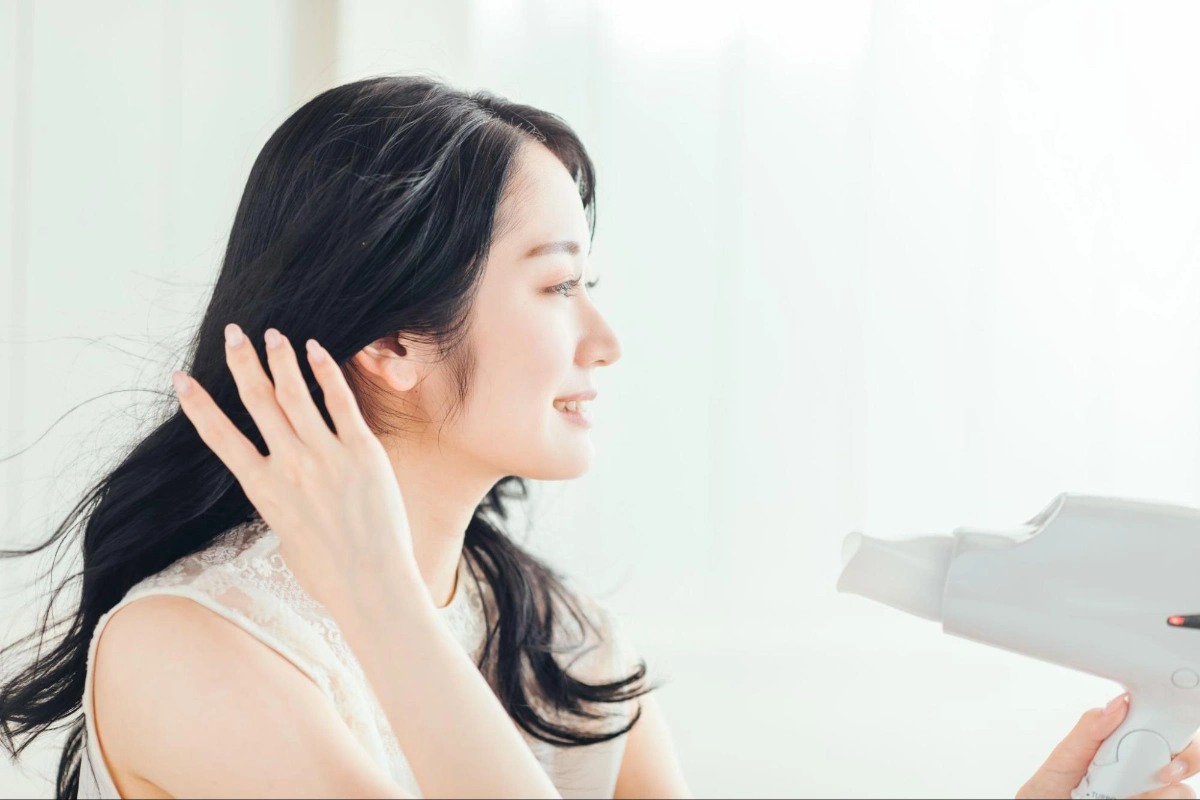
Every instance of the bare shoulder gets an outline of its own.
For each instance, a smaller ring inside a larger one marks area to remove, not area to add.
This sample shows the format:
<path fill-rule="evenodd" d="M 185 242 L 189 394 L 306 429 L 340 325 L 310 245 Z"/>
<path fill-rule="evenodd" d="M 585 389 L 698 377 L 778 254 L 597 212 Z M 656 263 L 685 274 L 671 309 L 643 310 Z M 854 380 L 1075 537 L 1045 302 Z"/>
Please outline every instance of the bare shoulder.
<path fill-rule="evenodd" d="M 358 744 L 328 698 L 295 664 L 235 623 L 188 597 L 151 595 L 130 602 L 112 615 L 99 639 L 93 669 L 94 717 L 103 757 L 122 797 L 204 796 L 209 797 L 328 796 L 409 797 Z"/>
<path fill-rule="evenodd" d="M 614 792 L 614 798 L 693 798 L 684 775 L 671 733 L 657 697 L 652 693 L 641 698 L 641 716 L 628 735 Z"/>

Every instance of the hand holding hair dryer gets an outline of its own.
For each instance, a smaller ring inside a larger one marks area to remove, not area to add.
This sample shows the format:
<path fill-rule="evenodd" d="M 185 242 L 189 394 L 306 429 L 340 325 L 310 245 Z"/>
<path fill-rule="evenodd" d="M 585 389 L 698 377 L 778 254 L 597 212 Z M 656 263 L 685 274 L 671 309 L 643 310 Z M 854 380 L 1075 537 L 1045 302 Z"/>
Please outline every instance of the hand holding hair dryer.
<path fill-rule="evenodd" d="M 1200 509 L 1095 495 L 1064 493 L 1024 525 L 1008 530 L 955 529 L 950 536 L 928 536 L 903 540 L 881 540 L 853 532 L 844 540 L 837 591 L 855 593 L 939 623 L 948 633 L 1120 682 L 1131 697 L 1125 721 L 1102 745 L 1072 798 L 1126 798 L 1162 787 L 1155 773 L 1186 747 L 1200 726 Z"/>

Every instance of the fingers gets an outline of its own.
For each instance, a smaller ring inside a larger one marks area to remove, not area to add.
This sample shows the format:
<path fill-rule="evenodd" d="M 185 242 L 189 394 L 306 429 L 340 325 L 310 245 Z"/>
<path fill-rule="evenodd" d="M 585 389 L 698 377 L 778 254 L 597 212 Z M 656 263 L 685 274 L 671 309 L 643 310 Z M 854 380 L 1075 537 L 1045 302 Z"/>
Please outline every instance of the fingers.
<path fill-rule="evenodd" d="M 275 455 L 295 450 L 300 444 L 295 431 L 277 401 L 275 387 L 265 371 L 255 349 L 236 324 L 230 323 L 225 327 L 227 360 L 234 377 L 240 397 L 266 442 L 270 454 Z"/>
<path fill-rule="evenodd" d="M 1091 709 L 1084 713 L 1071 731 L 1052 752 L 1042 768 L 1048 772 L 1072 778 L 1077 777 L 1081 779 L 1104 740 L 1113 733 L 1123 720 L 1128 710 L 1127 695 L 1123 694 L 1115 699 L 1104 709 Z"/>
<path fill-rule="evenodd" d="M 202 440 L 230 470 L 243 487 L 251 486 L 266 462 L 252 442 L 233 424 L 202 386 L 183 372 L 175 372 L 172 377 L 180 401 L 181 409 L 192 423 Z"/>
<path fill-rule="evenodd" d="M 1094 708 L 1085 712 L 1069 733 L 1054 749 L 1044 763 L 1018 793 L 1017 798 L 1067 797 L 1081 782 L 1103 741 L 1112 734 L 1124 719 L 1128 711 L 1128 695 L 1122 694 L 1110 702 L 1104 709 Z"/>
<path fill-rule="evenodd" d="M 1195 775 L 1200 769 L 1200 742 L 1194 737 L 1186 748 L 1175 756 L 1170 763 L 1159 772 L 1158 778 L 1167 783 L 1182 781 Z"/>
<path fill-rule="evenodd" d="M 294 450 L 302 445 L 315 446 L 335 441 L 335 434 L 329 430 L 303 378 L 295 352 L 287 338 L 273 328 L 266 330 L 267 359 L 271 372 L 270 378 L 238 325 L 231 323 L 225 328 L 227 359 L 241 398 L 263 437 L 271 454 Z M 189 415 L 204 440 L 234 472 L 235 462 L 243 470 L 257 467 L 263 459 L 252 443 L 236 428 L 199 384 L 182 373 L 176 373 L 184 382 L 195 389 L 188 400 L 181 392 L 181 406 L 187 414 L 189 408 L 197 413 Z M 374 435 L 362 416 L 357 402 L 339 366 L 314 339 L 307 342 L 308 358 L 337 431 L 336 438 L 348 442 L 374 440 Z"/>
<path fill-rule="evenodd" d="M 313 339 L 309 339 L 306 343 L 310 362 L 315 376 L 322 387 L 325 403 L 336 428 L 338 437 L 347 443 L 355 441 L 367 441 L 374 438 L 374 434 L 364 420 L 356 400 L 340 368 L 324 348 Z"/>
<path fill-rule="evenodd" d="M 335 438 L 319 411 L 301 372 L 295 352 L 289 340 L 275 329 L 270 327 L 265 333 L 268 360 L 274 384 L 276 398 L 301 441 L 311 447 L 323 447 L 334 442 Z"/>

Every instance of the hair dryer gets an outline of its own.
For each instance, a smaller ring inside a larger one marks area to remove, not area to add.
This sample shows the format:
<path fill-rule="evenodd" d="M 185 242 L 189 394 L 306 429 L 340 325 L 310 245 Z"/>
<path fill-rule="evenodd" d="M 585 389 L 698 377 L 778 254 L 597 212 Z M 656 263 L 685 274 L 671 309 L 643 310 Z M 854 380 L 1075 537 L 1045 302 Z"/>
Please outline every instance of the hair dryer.
<path fill-rule="evenodd" d="M 945 632 L 1120 682 L 1130 694 L 1129 711 L 1119 728 L 1103 743 L 1072 798 L 1125 798 L 1164 786 L 1154 774 L 1185 748 L 1200 726 L 1200 585 L 1200 509 L 1104 496 L 1064 493 L 1024 525 L 1008 530 L 956 529 L 951 534 L 887 541 L 852 532 L 844 540 L 838 591 L 854 593 L 940 623 Z"/>

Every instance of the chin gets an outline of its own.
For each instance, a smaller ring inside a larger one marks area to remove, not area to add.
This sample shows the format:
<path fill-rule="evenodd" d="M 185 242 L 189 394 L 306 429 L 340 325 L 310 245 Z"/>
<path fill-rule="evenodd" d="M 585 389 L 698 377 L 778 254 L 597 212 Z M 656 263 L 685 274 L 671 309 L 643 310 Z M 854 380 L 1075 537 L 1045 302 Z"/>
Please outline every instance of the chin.
<path fill-rule="evenodd" d="M 529 479 L 550 481 L 557 480 L 568 480 L 580 477 L 588 472 L 592 465 L 594 453 L 589 440 L 585 446 L 572 448 L 569 452 L 546 453 L 545 457 L 532 464 L 527 462 L 524 470 L 509 474 L 519 474 Z"/>

